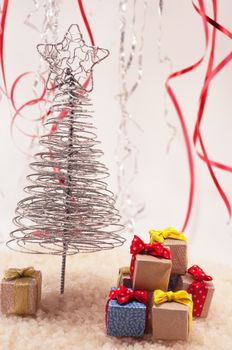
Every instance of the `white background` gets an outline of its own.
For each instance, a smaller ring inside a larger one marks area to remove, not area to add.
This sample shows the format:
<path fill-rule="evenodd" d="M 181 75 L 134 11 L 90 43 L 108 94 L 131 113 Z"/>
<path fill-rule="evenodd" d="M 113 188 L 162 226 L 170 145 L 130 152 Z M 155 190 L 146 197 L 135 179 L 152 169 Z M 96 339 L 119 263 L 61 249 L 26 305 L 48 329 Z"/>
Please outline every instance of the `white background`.
<path fill-rule="evenodd" d="M 143 130 L 142 133 L 131 125 L 130 136 L 139 151 L 138 160 L 139 171 L 134 178 L 131 195 L 132 201 L 147 204 L 142 218 L 136 222 L 134 232 L 147 240 L 147 231 L 151 228 L 164 228 L 171 225 L 180 230 L 183 223 L 188 199 L 189 177 L 186 152 L 180 125 L 172 105 L 168 102 L 168 119 L 178 130 L 168 155 L 166 149 L 171 134 L 164 117 L 164 84 L 170 70 L 166 63 L 160 65 L 157 52 L 157 42 L 159 35 L 160 18 L 158 14 L 158 1 L 148 0 L 148 11 L 145 31 L 143 81 L 131 99 L 128 107 L 133 117 Z M 120 22 L 117 0 L 83 1 L 86 9 L 97 45 L 109 49 L 111 53 L 109 58 L 96 67 L 94 78 L 96 87 L 92 95 L 95 113 L 95 122 L 98 128 L 98 135 L 105 153 L 104 160 L 111 172 L 109 183 L 111 189 L 117 193 L 117 174 L 115 152 L 121 115 L 117 95 L 120 89 L 119 68 L 119 32 Z M 231 224 L 227 224 L 228 219 L 226 209 L 215 188 L 205 165 L 196 155 L 193 148 L 196 176 L 196 193 L 191 220 L 186 232 L 189 238 L 190 253 L 195 260 L 199 258 L 232 264 L 231 254 L 232 240 Z M 0 202 L 0 238 L 6 240 L 13 226 L 11 222 L 17 202 L 24 196 L 22 191 L 28 171 L 29 158 L 19 151 L 19 147 L 27 152 L 29 139 L 15 131 L 13 141 L 10 132 L 11 115 L 7 101 L 3 99 L 1 103 L 0 134 L 0 157 L 1 161 L 0 184 L 1 193 Z M 183 0 L 166 0 L 162 21 L 162 56 L 168 55 L 171 59 L 175 70 L 181 69 L 197 61 L 204 52 L 204 35 L 200 17 L 193 8 L 191 1 Z M 232 124 L 232 64 L 229 64 L 211 84 L 202 127 L 202 132 L 209 155 L 214 159 L 232 165 L 232 142 L 231 138 Z M 4 50 L 7 82 L 9 89 L 16 76 L 28 70 L 37 70 L 40 60 L 35 47 L 40 41 L 40 34 L 23 23 L 29 12 L 33 10 L 33 2 L 28 0 L 21 1 L 13 0 L 10 4 L 7 18 Z M 177 78 L 172 84 L 183 110 L 190 135 L 192 135 L 198 104 L 198 100 L 206 68 L 207 58 L 200 67 L 184 77 Z M 61 40 L 70 23 L 79 23 L 88 44 L 88 38 L 75 0 L 62 1 L 59 22 L 59 37 Z M 218 21 L 231 30 L 232 1 L 220 0 L 219 5 Z M 16 103 L 20 105 L 34 96 L 32 92 L 33 79 L 26 79 L 16 92 Z M 229 53 L 231 46 L 230 40 L 219 33 L 216 48 L 216 64 Z M 228 196 L 232 201 L 232 174 L 216 171 L 219 180 Z M 41 28 L 43 12 L 41 8 L 32 20 Z M 19 125 L 30 131 L 30 122 L 20 121 Z M 138 5 L 137 20 L 142 14 L 142 0 Z M 212 1 L 206 1 L 208 13 L 212 15 L 210 7 Z M 130 242 L 132 234 L 126 230 L 125 235 Z M 32 109 L 26 111 L 26 115 L 37 111 Z"/>

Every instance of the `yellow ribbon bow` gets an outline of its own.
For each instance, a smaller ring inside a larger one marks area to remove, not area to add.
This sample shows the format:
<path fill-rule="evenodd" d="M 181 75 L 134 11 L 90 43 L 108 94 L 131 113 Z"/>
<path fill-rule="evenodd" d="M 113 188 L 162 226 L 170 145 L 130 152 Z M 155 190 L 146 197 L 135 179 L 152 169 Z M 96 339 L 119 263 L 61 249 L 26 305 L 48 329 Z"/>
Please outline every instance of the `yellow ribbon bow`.
<path fill-rule="evenodd" d="M 29 277 L 34 277 L 35 275 L 35 269 L 32 267 L 27 267 L 25 268 L 19 269 L 15 268 L 11 268 L 5 271 L 4 274 L 4 279 L 8 281 L 9 281 L 22 278 Z"/>
<path fill-rule="evenodd" d="M 163 243 L 165 239 L 169 238 L 172 239 L 180 240 L 185 241 L 187 240 L 186 236 L 182 233 L 178 231 L 171 227 L 169 227 L 164 230 L 149 230 L 150 238 L 150 243 L 154 244 L 152 243 L 158 242 Z"/>
<path fill-rule="evenodd" d="M 161 304 L 167 302 L 175 302 L 183 304 L 188 306 L 189 308 L 188 328 L 190 331 L 192 323 L 193 303 L 191 296 L 184 290 L 180 290 L 176 292 L 168 291 L 169 292 L 164 292 L 161 290 L 155 290 L 154 293 L 153 299 L 155 304 Z"/>

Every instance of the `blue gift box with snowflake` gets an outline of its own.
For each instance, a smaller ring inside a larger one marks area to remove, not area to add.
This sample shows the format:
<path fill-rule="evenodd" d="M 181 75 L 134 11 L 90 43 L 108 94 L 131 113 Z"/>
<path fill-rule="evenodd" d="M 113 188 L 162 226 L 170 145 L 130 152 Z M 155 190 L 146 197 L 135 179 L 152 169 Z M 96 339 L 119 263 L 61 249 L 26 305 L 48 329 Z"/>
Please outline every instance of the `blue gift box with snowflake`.
<path fill-rule="evenodd" d="M 139 291 L 134 291 L 123 286 L 118 286 L 120 287 L 116 289 L 112 287 L 111 294 L 121 289 L 127 290 L 125 297 L 127 301 L 125 303 L 123 302 L 124 298 L 123 294 L 121 294 L 121 301 L 116 299 L 108 299 L 106 313 L 107 311 L 106 320 L 107 335 L 111 336 L 120 337 L 126 336 L 135 337 L 142 337 L 144 334 L 146 323 L 147 307 L 145 303 L 139 301 L 139 297 L 136 301 L 133 295 Z M 139 292 L 146 294 L 143 290 Z"/>

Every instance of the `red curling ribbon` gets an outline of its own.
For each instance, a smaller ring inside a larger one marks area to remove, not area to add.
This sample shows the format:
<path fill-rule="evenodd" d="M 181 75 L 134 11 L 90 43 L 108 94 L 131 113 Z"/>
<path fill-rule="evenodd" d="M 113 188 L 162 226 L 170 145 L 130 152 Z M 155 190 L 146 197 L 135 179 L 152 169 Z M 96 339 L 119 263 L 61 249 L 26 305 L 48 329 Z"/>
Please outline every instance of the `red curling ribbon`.
<path fill-rule="evenodd" d="M 40 97 L 40 99 L 28 101 L 28 102 L 18 109 L 16 107 L 14 99 L 14 91 L 17 85 L 21 79 L 27 75 L 33 73 L 31 72 L 26 72 L 20 75 L 14 82 L 12 86 L 10 96 L 8 96 L 8 91 L 7 87 L 5 70 L 4 59 L 4 43 L 5 27 L 8 8 L 9 1 L 8 0 L 4 0 L 3 3 L 1 21 L 0 26 L 1 24 L 0 41 L 0 61 L 2 74 L 4 85 L 5 91 L 2 90 L 10 100 L 13 107 L 15 111 L 15 114 L 13 118 L 13 124 L 16 118 L 22 110 L 24 108 L 27 106 L 33 105 L 40 102 L 40 101 L 44 101 L 43 98 L 45 94 L 46 90 L 45 88 L 44 92 L 44 95 Z M 37 135 L 31 135 L 24 132 L 23 133 L 24 135 L 32 137 L 34 137 Z M 21 132 L 23 131 L 19 129 Z"/>
<path fill-rule="evenodd" d="M 207 87 L 210 82 L 217 73 L 231 60 L 232 56 L 231 52 L 212 72 L 207 80 L 205 84 L 205 87 Z M 212 166 L 225 171 L 232 172 L 232 167 L 215 161 L 208 159 L 208 160 L 211 165 Z M 193 137 L 195 147 L 197 142 L 197 141 L 200 136 L 201 138 L 201 134 L 199 128 L 202 117 L 202 115 L 200 120 L 198 120 L 198 121 L 194 131 L 194 135 Z M 205 161 L 205 157 L 198 151 L 197 152 L 198 156 L 204 161 Z"/>
<path fill-rule="evenodd" d="M 232 33 L 227 29 L 220 24 L 214 19 L 210 18 L 206 13 L 205 10 L 201 11 L 203 10 L 199 8 L 194 4 L 193 0 L 192 2 L 193 6 L 198 13 L 199 14 L 205 17 L 207 21 L 208 22 L 214 27 L 219 30 L 231 39 L 232 39 Z M 217 8 L 217 0 L 212 0 L 213 2 L 214 12 L 217 12 L 215 11 Z"/>
<path fill-rule="evenodd" d="M 0 61 L 2 74 L 4 85 L 6 95 L 8 94 L 7 91 L 8 91 L 7 88 L 5 71 L 4 60 L 4 42 L 5 26 L 7 14 L 8 6 L 8 0 L 4 0 L 3 3 L 2 14 L 1 18 L 1 22 L 0 41 Z"/>
<path fill-rule="evenodd" d="M 15 99 L 15 91 L 18 86 L 23 78 L 29 75 L 34 73 L 33 71 L 29 71 L 21 74 L 15 79 L 12 85 L 9 98 L 13 107 L 15 112 L 12 118 L 11 125 L 10 130 L 11 128 L 11 133 L 12 139 L 14 139 L 13 134 L 13 128 L 15 124 L 16 120 L 16 118 L 20 116 L 21 118 L 26 119 L 22 114 L 22 112 L 24 108 L 29 107 L 33 105 L 35 105 L 41 102 L 47 102 L 50 100 L 46 97 L 45 96 L 47 91 L 46 86 L 46 82 L 45 78 L 41 75 L 40 76 L 42 82 L 44 86 L 40 96 L 37 98 L 28 101 L 19 107 L 16 106 Z M 49 109 L 45 114 L 36 118 L 32 120 L 30 120 L 34 122 L 41 121 L 41 123 L 44 123 L 45 119 L 51 114 L 51 110 Z M 34 139 L 38 138 L 38 134 L 30 134 L 26 132 L 20 128 L 16 125 L 16 129 L 20 131 L 23 135 L 31 138 Z M 54 91 L 54 86 L 52 86 L 50 90 L 52 94 Z"/>
<path fill-rule="evenodd" d="M 61 111 L 57 118 L 58 122 L 62 121 L 68 114 L 68 112 L 65 108 L 63 111 Z M 58 123 L 54 123 L 51 128 L 50 133 L 51 134 L 55 133 L 57 131 L 58 127 Z"/>
<path fill-rule="evenodd" d="M 210 276 L 205 274 L 205 273 L 198 265 L 194 265 L 188 269 L 187 272 L 192 275 L 193 279 L 194 279 L 190 286 L 189 286 L 187 291 L 192 295 L 193 305 L 193 316 L 196 317 L 200 317 L 207 297 L 208 291 L 208 289 L 204 281 L 211 281 L 214 279 Z"/>
<path fill-rule="evenodd" d="M 15 111 L 15 113 L 12 119 L 11 126 L 11 133 L 16 119 L 20 114 L 25 107 L 31 106 L 43 101 L 45 102 L 44 98 L 46 93 L 46 88 L 44 88 L 42 95 L 38 98 L 30 100 L 25 103 L 19 108 L 16 107 L 14 98 L 14 94 L 16 87 L 21 80 L 26 76 L 34 72 L 26 72 L 19 75 L 15 80 L 12 86 L 10 96 L 10 100 L 13 107 Z M 5 24 L 7 12 L 8 4 L 8 0 L 4 0 L 1 21 L 1 26 L 2 30 L 0 34 L 0 57 L 2 73 L 5 87 L 5 90 L 7 90 L 6 85 L 5 71 L 4 67 L 3 46 L 4 36 Z M 95 45 L 93 36 L 82 2 L 82 0 L 78 0 L 79 8 L 90 39 L 92 45 Z M 91 73 L 82 86 L 86 89 L 91 79 L 92 79 Z M 52 112 L 50 110 L 46 115 L 40 117 L 40 118 L 36 119 L 44 122 L 45 118 Z M 27 136 L 35 138 L 37 136 L 35 135 L 28 134 L 24 132 L 18 127 L 18 130 Z M 67 114 L 62 112 L 58 117 L 58 120 L 62 120 Z M 58 127 L 56 123 L 51 129 L 52 133 L 56 131 Z M 43 81 L 45 79 L 42 77 Z"/>
<path fill-rule="evenodd" d="M 126 288 L 125 286 L 121 285 L 115 290 L 111 290 L 106 304 L 105 311 L 105 318 L 107 323 L 109 301 L 111 300 L 115 300 L 121 305 L 126 303 L 130 301 L 134 301 L 135 300 L 146 305 L 146 313 L 148 318 L 148 297 L 147 292 L 142 290 L 138 290 L 134 291 Z"/>
<path fill-rule="evenodd" d="M 58 118 L 58 123 L 55 123 L 52 125 L 50 132 L 50 135 L 56 132 L 58 128 L 58 124 L 61 121 L 67 116 L 68 112 L 65 108 L 64 110 L 60 112 L 60 115 L 59 113 L 57 120 Z M 54 174 L 55 173 L 60 173 L 60 169 L 57 167 L 53 167 Z M 63 178 L 59 178 L 59 183 L 64 185 L 65 183 L 65 179 Z M 51 151 L 49 150 L 51 160 L 52 158 L 53 160 L 53 157 Z"/>
<path fill-rule="evenodd" d="M 230 54 L 223 59 L 214 70 L 212 70 L 207 74 L 208 76 L 203 87 L 201 94 L 201 100 L 206 95 L 208 90 L 209 84 L 214 77 L 215 77 L 217 73 L 219 73 L 222 68 L 231 60 L 232 56 L 231 52 Z M 224 170 L 231 171 L 232 171 L 232 167 L 227 166 L 220 163 L 216 162 L 210 160 L 210 163 L 215 166 Z M 218 24 L 214 24 L 216 28 L 220 28 L 229 38 L 232 38 L 232 33 L 225 29 L 225 28 Z M 198 132 L 197 127 L 198 125 L 198 130 L 202 118 L 201 114 L 200 117 L 198 121 L 198 124 L 195 129 L 194 136 L 194 142 L 196 142 L 198 136 Z M 211 20 L 211 23 L 216 23 L 215 21 Z M 199 155 L 202 159 L 203 157 L 199 152 Z M 200 10 L 196 8 L 198 12 Z"/>
<path fill-rule="evenodd" d="M 42 237 L 50 235 L 49 234 L 49 232 L 45 231 L 35 231 L 31 233 L 33 234 L 33 235 L 37 237 Z"/>
<path fill-rule="evenodd" d="M 78 0 L 78 3 L 82 17 L 87 31 L 90 39 L 91 44 L 94 46 L 95 46 L 95 44 L 92 32 L 86 15 L 83 5 L 82 0 Z"/>
<path fill-rule="evenodd" d="M 46 82 L 45 78 L 41 75 L 40 76 L 42 83 L 43 81 L 44 87 L 42 91 L 41 96 L 36 99 L 31 100 L 27 102 L 22 106 L 19 108 L 16 107 L 15 100 L 15 92 L 16 88 L 20 82 L 24 77 L 34 73 L 33 71 L 29 71 L 21 74 L 16 78 L 12 85 L 10 93 L 10 99 L 13 107 L 17 115 L 19 114 L 18 110 L 20 109 L 20 111 L 24 108 L 29 104 L 29 105 L 38 103 L 45 100 L 44 99 L 46 94 Z M 38 118 L 34 121 L 39 121 L 44 119 L 46 117 L 44 116 Z"/>
<path fill-rule="evenodd" d="M 130 253 L 132 254 L 130 266 L 130 277 L 133 278 L 134 270 L 136 255 L 139 254 L 145 254 L 153 256 L 167 259 L 171 259 L 171 253 L 169 249 L 169 248 L 164 247 L 163 244 L 157 242 L 152 244 L 150 243 L 147 244 L 142 241 L 144 240 L 140 239 L 137 235 L 134 235 L 134 237 L 131 243 L 130 249 Z"/>
<path fill-rule="evenodd" d="M 16 118 L 20 116 L 22 118 L 24 118 L 21 113 L 27 107 L 33 106 L 34 105 L 40 102 L 45 102 L 48 100 L 45 98 L 46 92 L 46 82 L 43 76 L 41 74 L 40 76 L 42 83 L 43 81 L 44 86 L 40 96 L 37 98 L 28 101 L 23 104 L 18 108 L 16 105 L 15 100 L 15 92 L 22 79 L 27 76 L 34 73 L 33 71 L 29 71 L 21 74 L 15 79 L 12 85 L 10 92 L 9 98 L 13 107 L 15 112 L 12 118 L 11 124 L 10 128 L 12 137 L 13 137 L 13 128 L 16 121 Z M 24 135 L 31 138 L 37 138 L 38 136 L 39 135 L 33 134 L 31 134 L 27 133 L 18 127 L 16 126 L 17 129 Z M 35 119 L 32 121 L 40 121 L 43 123 L 45 119 L 51 112 L 50 109 L 46 114 Z"/>
<path fill-rule="evenodd" d="M 213 26 L 211 48 L 210 55 L 204 82 L 200 97 L 198 113 L 193 136 L 193 142 L 196 149 L 197 140 L 199 140 L 202 155 L 198 150 L 197 153 L 201 160 L 205 162 L 210 173 L 212 179 L 227 209 L 230 219 L 232 211 L 230 203 L 225 193 L 220 185 L 214 172 L 212 167 L 216 167 L 222 170 L 232 172 L 232 167 L 226 165 L 209 159 L 200 131 L 200 125 L 202 120 L 206 102 L 208 93 L 209 85 L 213 78 L 229 63 L 232 58 L 232 53 L 228 54 L 213 70 L 214 57 L 216 38 L 216 30 L 219 30 L 231 39 L 232 39 L 232 33 L 225 28 L 217 22 L 217 1 L 213 0 L 213 5 L 214 19 L 212 19 L 206 15 L 205 11 L 199 8 L 193 3 L 195 10 L 209 22 Z"/>
<path fill-rule="evenodd" d="M 13 131 L 13 126 L 17 117 L 18 117 L 24 108 L 34 105 L 40 102 L 45 101 L 46 88 L 45 87 L 40 97 L 35 99 L 30 100 L 25 103 L 19 108 L 17 108 L 15 103 L 14 94 L 16 87 L 21 80 L 22 79 L 29 74 L 34 72 L 26 72 L 19 75 L 15 80 L 12 86 L 10 96 L 10 100 L 13 107 L 15 111 L 11 124 L 11 135 Z M 7 13 L 8 5 L 8 0 L 4 0 L 2 13 L 1 20 L 0 46 L 0 61 L 3 79 L 6 92 L 3 92 L 7 94 L 7 90 L 5 73 L 3 52 L 4 42 L 5 25 Z M 78 0 L 79 8 L 90 39 L 92 45 L 95 45 L 93 36 L 82 2 L 82 0 Z M 92 77 L 91 73 L 82 86 L 86 89 Z M 67 114 L 67 112 L 62 111 L 58 117 L 59 121 L 64 119 Z M 16 128 L 25 135 L 34 138 L 36 137 L 36 135 L 32 135 L 25 132 L 19 128 Z M 37 119 L 43 122 L 47 116 L 51 113 L 50 109 L 47 114 Z M 54 133 L 57 129 L 59 125 L 56 124 L 51 127 L 51 133 Z M 60 181 L 63 182 L 62 178 Z"/>
<path fill-rule="evenodd" d="M 15 111 L 15 112 L 12 118 L 11 123 L 10 130 L 11 128 L 11 135 L 13 131 L 13 126 L 18 115 L 19 117 L 21 112 L 25 107 L 32 106 L 38 103 L 43 101 L 45 102 L 46 101 L 44 97 L 45 97 L 46 92 L 46 88 L 44 86 L 44 88 L 41 95 L 37 98 L 30 100 L 26 102 L 19 108 L 16 107 L 14 98 L 14 94 L 16 86 L 22 78 L 29 74 L 33 73 L 31 72 L 26 72 L 22 74 L 14 81 L 14 82 L 12 86 L 10 95 L 13 107 L 14 107 Z M 43 120 L 44 118 L 44 116 L 43 116 L 39 118 L 39 120 Z M 20 131 L 24 134 L 27 135 L 21 129 Z M 31 137 L 35 137 L 37 135 L 31 135 Z"/>
<path fill-rule="evenodd" d="M 207 23 L 205 18 L 206 17 L 202 16 L 204 30 L 205 36 L 205 49 L 203 54 L 201 58 L 195 63 L 179 71 L 173 73 L 169 75 L 166 81 L 165 86 L 168 94 L 173 104 L 178 116 L 181 126 L 186 148 L 188 160 L 189 173 L 190 177 L 190 184 L 189 191 L 188 204 L 184 222 L 183 226 L 181 231 L 184 232 L 188 224 L 191 214 L 194 197 L 195 187 L 195 181 L 194 164 L 191 146 L 190 138 L 181 108 L 175 95 L 173 90 L 170 85 L 170 81 L 175 78 L 183 75 L 190 72 L 195 69 L 201 64 L 204 59 L 206 53 L 209 40 L 209 36 Z M 199 0 L 199 5 L 202 12 L 204 12 L 204 4 L 203 0 Z"/>
<path fill-rule="evenodd" d="M 15 105 L 15 100 L 14 98 L 16 87 L 19 83 L 21 79 L 28 75 L 34 73 L 31 71 L 27 71 L 29 72 L 25 72 L 19 75 L 15 80 L 12 85 L 10 95 L 10 99 L 12 103 L 12 105 L 15 111 L 17 110 L 16 103 Z"/>
<path fill-rule="evenodd" d="M 95 46 L 95 42 L 93 36 L 91 28 L 88 20 L 83 6 L 82 0 L 77 0 L 78 2 L 79 7 L 81 14 L 83 20 L 87 31 L 89 36 L 90 41 L 92 46 Z M 83 86 L 85 90 L 88 86 L 90 81 L 91 81 L 92 77 L 92 73 L 90 73 L 90 74 L 86 80 L 83 85 Z M 80 91 L 81 95 L 83 92 L 84 91 Z"/>

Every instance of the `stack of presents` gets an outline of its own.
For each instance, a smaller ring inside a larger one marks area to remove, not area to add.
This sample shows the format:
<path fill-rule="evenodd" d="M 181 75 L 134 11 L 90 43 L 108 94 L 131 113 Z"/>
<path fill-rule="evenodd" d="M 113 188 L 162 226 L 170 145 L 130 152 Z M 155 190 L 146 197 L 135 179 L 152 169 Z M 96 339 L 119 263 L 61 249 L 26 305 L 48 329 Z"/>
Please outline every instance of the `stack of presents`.
<path fill-rule="evenodd" d="M 205 318 L 208 314 L 214 291 L 212 277 L 207 275 L 198 265 L 194 265 L 188 268 L 187 240 L 185 235 L 177 231 L 174 228 L 170 227 L 162 231 L 157 231 L 153 230 L 149 231 L 150 237 L 150 243 L 144 243 L 138 236 L 134 236 L 130 247 L 131 259 L 130 267 L 120 267 L 117 288 L 112 288 L 110 292 L 106 305 L 106 323 L 107 335 L 112 336 L 121 337 L 125 336 L 134 337 L 141 337 L 146 333 L 152 333 L 154 340 L 187 340 L 192 326 L 192 319 L 199 317 Z"/>
<path fill-rule="evenodd" d="M 206 274 L 197 264 L 188 268 L 187 240 L 185 235 L 170 227 L 162 231 L 150 230 L 150 243 L 145 243 L 138 236 L 134 236 L 130 246 L 131 260 L 130 266 L 119 268 L 117 287 L 111 289 L 106 305 L 105 311 L 107 334 L 111 336 L 122 337 L 126 336 L 133 337 L 141 337 L 146 333 L 152 333 L 154 340 L 187 340 L 192 326 L 192 319 L 199 317 L 205 318 L 208 314 L 214 291 L 212 277 Z M 28 315 L 34 315 L 39 307 L 41 296 L 41 287 L 42 277 L 40 272 L 29 267 L 24 269 L 11 269 L 7 270 L 1 283 L 1 312 L 5 314 Z"/>

